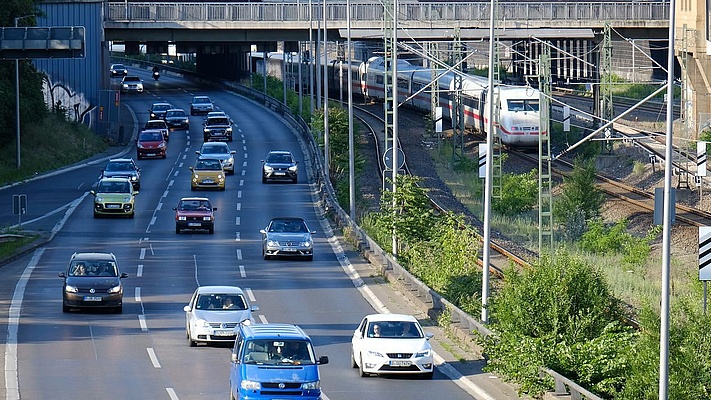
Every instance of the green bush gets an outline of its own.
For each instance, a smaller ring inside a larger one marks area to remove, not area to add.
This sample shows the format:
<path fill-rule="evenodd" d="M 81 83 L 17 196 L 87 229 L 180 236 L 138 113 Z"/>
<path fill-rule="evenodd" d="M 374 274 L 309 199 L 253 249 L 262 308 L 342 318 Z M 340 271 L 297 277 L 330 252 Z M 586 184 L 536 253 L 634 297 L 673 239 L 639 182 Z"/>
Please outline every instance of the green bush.
<path fill-rule="evenodd" d="M 551 385 L 546 378 L 539 377 L 538 368 L 543 366 L 553 369 L 594 392 L 604 396 L 611 396 L 624 386 L 624 376 L 631 354 L 630 350 L 635 336 L 631 329 L 621 324 L 624 318 L 624 313 L 620 303 L 611 295 L 601 272 L 581 259 L 560 252 L 551 257 L 545 256 L 532 269 L 520 272 L 513 269 L 506 271 L 503 288 L 492 297 L 491 305 L 492 327 L 501 336 L 486 340 L 485 348 L 489 358 L 487 370 L 498 372 L 520 385 L 521 391 L 538 396 Z"/>
<path fill-rule="evenodd" d="M 579 247 L 583 250 L 598 254 L 602 254 L 607 255 L 619 253 L 623 254 L 623 261 L 632 265 L 642 265 L 647 259 L 651 250 L 651 242 L 656 239 L 661 231 L 662 226 L 655 226 L 650 229 L 645 237 L 640 238 L 634 236 L 627 232 L 628 221 L 624 219 L 619 221 L 610 227 L 606 227 L 601 221 L 596 219 L 588 222 L 588 231 L 583 234 L 579 243 Z"/>
<path fill-rule="evenodd" d="M 517 175 L 515 174 L 506 174 L 502 176 L 502 198 L 496 199 L 492 202 L 492 209 L 502 215 L 511 216 L 517 215 L 530 210 L 538 203 L 538 173 L 536 169 L 529 172 Z"/>

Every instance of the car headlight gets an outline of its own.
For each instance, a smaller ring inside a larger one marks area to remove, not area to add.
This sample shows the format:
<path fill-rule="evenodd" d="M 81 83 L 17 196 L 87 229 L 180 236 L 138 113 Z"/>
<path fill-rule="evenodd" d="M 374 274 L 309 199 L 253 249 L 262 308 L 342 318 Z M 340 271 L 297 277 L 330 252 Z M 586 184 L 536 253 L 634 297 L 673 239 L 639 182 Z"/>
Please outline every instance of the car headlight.
<path fill-rule="evenodd" d="M 414 357 L 430 357 L 431 355 L 431 349 L 428 349 L 415 353 Z"/>
<path fill-rule="evenodd" d="M 314 381 L 312 382 L 306 382 L 301 385 L 302 389 L 319 389 L 320 387 L 320 381 Z"/>
<path fill-rule="evenodd" d="M 204 128 L 204 133 L 206 133 L 206 134 L 210 133 L 210 129 L 208 128 Z"/>
<path fill-rule="evenodd" d="M 279 246 L 279 243 L 277 241 L 273 240 L 267 240 L 267 245 L 270 246 Z"/>
<path fill-rule="evenodd" d="M 227 129 L 226 127 L 226 132 L 227 132 L 231 133 L 232 131 L 232 127 L 228 127 Z"/>
<path fill-rule="evenodd" d="M 245 380 L 241 381 L 240 386 L 242 389 L 249 390 L 260 390 L 260 383 L 258 382 L 248 380 Z"/>
<path fill-rule="evenodd" d="M 96 197 L 95 201 L 100 203 L 104 201 L 103 197 Z"/>
<path fill-rule="evenodd" d="M 195 320 L 194 324 L 196 327 L 200 327 L 209 328 L 210 326 L 209 322 L 203 319 L 198 319 L 196 320 Z"/>
<path fill-rule="evenodd" d="M 114 294 L 112 293 L 117 293 L 121 292 L 122 288 L 123 287 L 119 284 L 109 289 L 108 292 L 109 293 Z"/>
<path fill-rule="evenodd" d="M 232 164 L 234 163 L 234 159 L 235 158 L 231 157 L 227 159 L 226 162 L 228 164 Z"/>
<path fill-rule="evenodd" d="M 141 143 L 139 143 L 141 142 L 137 143 L 137 148 L 138 148 L 142 149 L 146 147 Z"/>
<path fill-rule="evenodd" d="M 288 169 L 290 170 L 288 171 L 297 172 L 297 166 L 295 165 L 294 166 L 290 166 Z"/>
<path fill-rule="evenodd" d="M 305 241 L 301 242 L 300 246 L 309 248 L 310 247 L 312 246 L 312 242 L 310 241 Z"/>
<path fill-rule="evenodd" d="M 129 85 L 124 83 L 123 86 L 124 89 L 126 89 L 130 86 Z"/>
<path fill-rule="evenodd" d="M 184 221 L 188 219 L 184 216 L 179 216 L 177 219 L 180 221 Z"/>
<path fill-rule="evenodd" d="M 70 285 L 66 285 L 65 288 L 65 292 L 72 293 L 76 293 L 78 292 L 78 288 L 75 286 Z"/>
<path fill-rule="evenodd" d="M 381 353 L 377 351 L 376 351 L 371 350 L 367 351 L 368 356 L 373 357 L 383 357 L 385 356 Z"/>
<path fill-rule="evenodd" d="M 161 148 L 165 148 L 166 146 L 166 144 L 164 143 L 162 143 L 157 147 Z"/>
<path fill-rule="evenodd" d="M 129 178 L 133 181 L 136 181 L 137 180 L 137 176 L 131 176 L 131 178 Z"/>
<path fill-rule="evenodd" d="M 203 221 L 211 221 L 212 219 L 212 217 L 208 216 L 204 216 L 203 219 Z"/>
<path fill-rule="evenodd" d="M 264 166 L 264 171 L 269 173 L 272 172 L 273 172 L 273 168 L 269 166 Z"/>
<path fill-rule="evenodd" d="M 131 197 L 129 196 L 125 197 L 124 196 L 123 202 L 126 203 L 131 201 Z"/>

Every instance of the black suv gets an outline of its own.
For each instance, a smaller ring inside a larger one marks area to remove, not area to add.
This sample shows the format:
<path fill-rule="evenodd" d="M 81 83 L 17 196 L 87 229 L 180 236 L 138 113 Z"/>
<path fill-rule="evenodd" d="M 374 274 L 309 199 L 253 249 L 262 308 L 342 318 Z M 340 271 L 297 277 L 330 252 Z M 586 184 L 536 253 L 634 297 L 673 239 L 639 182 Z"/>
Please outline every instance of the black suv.
<path fill-rule="evenodd" d="M 62 306 L 63 312 L 68 312 L 73 308 L 109 308 L 118 313 L 122 313 L 123 288 L 122 279 L 127 278 L 128 274 L 120 272 L 116 258 L 113 253 L 74 253 L 65 272 L 60 272 L 58 276 L 64 279 L 63 290 L 63 302 Z"/>
<path fill-rule="evenodd" d="M 298 161 L 295 160 L 291 152 L 287 151 L 270 151 L 267 155 L 266 159 L 262 161 L 262 183 L 266 183 L 269 179 L 289 180 L 293 183 L 297 183 L 298 167 Z"/>
<path fill-rule="evenodd" d="M 102 172 L 101 178 L 123 177 L 130 180 L 135 190 L 140 190 L 140 169 L 132 158 L 121 158 L 119 159 L 113 159 L 109 160 Z"/>
<path fill-rule="evenodd" d="M 231 142 L 233 139 L 232 133 L 233 129 L 229 117 L 223 116 L 208 117 L 204 123 L 203 133 L 205 142 L 212 141 L 226 141 Z"/>

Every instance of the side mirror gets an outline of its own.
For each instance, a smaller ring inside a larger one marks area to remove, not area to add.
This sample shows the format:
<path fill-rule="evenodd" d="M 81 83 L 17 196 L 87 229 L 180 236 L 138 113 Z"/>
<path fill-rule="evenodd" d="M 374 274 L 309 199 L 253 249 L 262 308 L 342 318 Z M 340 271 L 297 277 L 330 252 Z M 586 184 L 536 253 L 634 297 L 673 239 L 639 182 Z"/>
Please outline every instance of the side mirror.
<path fill-rule="evenodd" d="M 251 311 L 254 312 L 259 310 L 259 307 L 256 305 L 252 305 L 250 308 Z"/>
<path fill-rule="evenodd" d="M 311 233 L 312 235 L 316 233 L 316 231 L 310 231 L 310 235 Z"/>
<path fill-rule="evenodd" d="M 194 169 L 192 168 L 194 167 L 190 166 L 187 168 L 192 171 Z"/>
<path fill-rule="evenodd" d="M 176 211 L 177 211 L 177 207 L 173 207 L 172 209 Z"/>
<path fill-rule="evenodd" d="M 230 153 L 231 154 L 236 154 L 236 151 L 235 150 L 231 150 Z"/>
<path fill-rule="evenodd" d="M 183 307 L 183 311 L 188 312 L 192 311 L 191 310 L 191 307 L 188 305 L 187 305 Z"/>
<path fill-rule="evenodd" d="M 89 192 L 90 194 L 95 196 L 96 194 L 97 193 L 93 190 L 92 190 Z"/>
<path fill-rule="evenodd" d="M 322 365 L 327 364 L 329 363 L 329 359 L 328 356 L 320 356 L 317 362 L 317 364 Z"/>
<path fill-rule="evenodd" d="M 121 273 L 120 278 L 128 278 L 129 274 L 128 276 L 128 273 Z"/>
<path fill-rule="evenodd" d="M 132 193 L 134 196 L 139 194 L 139 191 L 133 191 Z"/>
<path fill-rule="evenodd" d="M 434 338 L 434 334 L 432 333 L 425 333 L 425 336 L 426 340 L 430 340 L 433 336 Z"/>
<path fill-rule="evenodd" d="M 234 353 L 232 353 L 231 356 L 231 362 L 239 364 L 240 363 L 238 355 Z"/>
<path fill-rule="evenodd" d="M 58 272 L 58 277 L 63 278 L 67 277 L 66 276 L 64 272 L 60 272 L 59 274 Z"/>
<path fill-rule="evenodd" d="M 199 155 L 201 154 L 200 151 L 195 151 L 196 154 Z"/>
<path fill-rule="evenodd" d="M 266 234 L 267 233 L 265 229 L 261 229 L 259 232 L 262 234 Z"/>
<path fill-rule="evenodd" d="M 215 211 L 217 210 L 217 207 L 213 207 L 212 210 Z"/>

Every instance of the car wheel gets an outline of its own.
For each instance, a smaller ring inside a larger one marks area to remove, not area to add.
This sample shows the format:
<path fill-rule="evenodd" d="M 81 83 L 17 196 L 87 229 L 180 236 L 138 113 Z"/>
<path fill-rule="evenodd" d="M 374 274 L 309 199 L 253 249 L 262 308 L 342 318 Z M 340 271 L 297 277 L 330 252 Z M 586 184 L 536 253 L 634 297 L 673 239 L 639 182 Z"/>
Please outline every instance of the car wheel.
<path fill-rule="evenodd" d="M 220 189 L 221 191 L 225 191 L 226 189 L 225 185 L 224 187 L 223 185 Z"/>
<path fill-rule="evenodd" d="M 362 377 L 366 377 L 370 375 L 364 371 L 363 368 L 364 363 L 363 365 L 362 356 L 360 360 L 359 371 L 359 376 Z"/>
<path fill-rule="evenodd" d="M 211 226 L 209 229 L 209 234 L 214 234 L 214 226 Z"/>
<path fill-rule="evenodd" d="M 122 305 L 118 305 L 120 306 L 115 307 L 114 312 L 117 314 L 121 314 L 123 310 L 123 309 Z"/>
<path fill-rule="evenodd" d="M 94 218 L 99 218 L 100 216 L 98 213 L 94 212 L 93 215 Z"/>
<path fill-rule="evenodd" d="M 358 368 L 358 366 L 355 360 L 355 355 L 354 357 L 353 351 L 351 351 L 350 358 L 351 367 L 354 368 Z"/>
<path fill-rule="evenodd" d="M 306 256 L 305 259 L 308 261 L 312 261 L 313 259 L 313 255 L 308 255 L 310 256 Z"/>
<path fill-rule="evenodd" d="M 269 260 L 270 258 L 270 257 L 266 252 L 266 250 L 265 252 L 263 248 L 263 259 L 265 260 Z"/>
<path fill-rule="evenodd" d="M 262 183 L 267 183 L 267 178 L 264 176 L 262 176 Z"/>
<path fill-rule="evenodd" d="M 191 191 L 195 191 L 197 189 L 193 186 L 191 186 Z"/>
<path fill-rule="evenodd" d="M 234 175 L 235 171 L 233 170 L 228 170 L 227 173 L 229 175 Z"/>
<path fill-rule="evenodd" d="M 189 343 L 189 347 L 195 347 L 197 346 L 197 342 L 196 342 L 191 339 L 190 333 L 191 332 L 187 331 L 186 332 L 187 339 Z"/>
<path fill-rule="evenodd" d="M 235 398 L 233 393 L 232 392 L 232 388 L 230 388 L 230 400 L 236 400 L 236 398 Z"/>
<path fill-rule="evenodd" d="M 135 215 L 135 212 L 133 212 L 129 214 L 128 217 L 128 218 L 133 219 Z"/>
<path fill-rule="evenodd" d="M 192 116 L 196 115 L 195 114 L 194 110 L 191 109 L 190 114 Z"/>
<path fill-rule="evenodd" d="M 181 232 L 181 231 L 180 227 L 176 224 L 175 228 L 175 232 L 176 234 L 180 234 Z"/>
<path fill-rule="evenodd" d="M 421 378 L 426 380 L 430 380 L 433 379 L 433 375 L 434 375 L 433 371 L 431 372 L 430 372 L 422 374 Z"/>
<path fill-rule="evenodd" d="M 162 157 L 162 159 L 166 159 L 167 157 L 167 156 L 165 153 Z"/>
<path fill-rule="evenodd" d="M 299 178 L 296 177 L 292 179 L 292 184 L 296 184 L 297 183 L 297 179 Z"/>
<path fill-rule="evenodd" d="M 70 312 L 70 307 L 63 304 L 62 309 L 63 313 L 67 313 Z"/>

